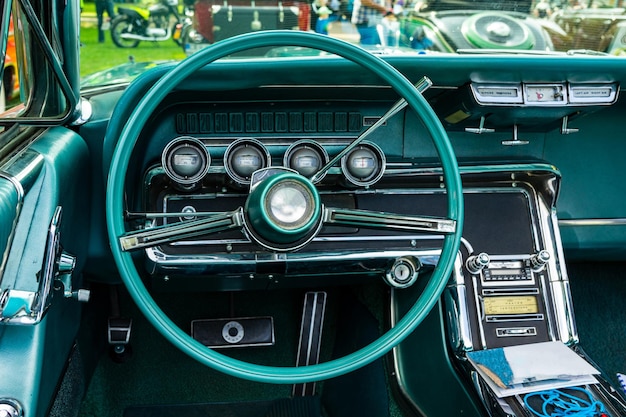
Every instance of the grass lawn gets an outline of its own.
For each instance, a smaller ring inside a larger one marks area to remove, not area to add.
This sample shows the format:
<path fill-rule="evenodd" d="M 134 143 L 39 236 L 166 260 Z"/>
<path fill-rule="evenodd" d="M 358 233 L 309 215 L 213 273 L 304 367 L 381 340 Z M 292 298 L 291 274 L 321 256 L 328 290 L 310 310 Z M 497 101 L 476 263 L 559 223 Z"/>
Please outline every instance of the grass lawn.
<path fill-rule="evenodd" d="M 105 31 L 105 43 L 98 43 L 97 30 L 96 25 L 90 22 L 95 18 L 94 4 L 86 2 L 83 12 L 84 16 L 83 23 L 81 27 L 80 38 L 82 46 L 80 52 L 80 64 L 81 76 L 85 76 L 104 69 L 128 62 L 131 55 L 136 62 L 174 59 L 178 60 L 186 58 L 181 46 L 176 45 L 173 40 L 158 42 L 140 42 L 136 48 L 119 48 L 111 41 L 110 31 Z"/>

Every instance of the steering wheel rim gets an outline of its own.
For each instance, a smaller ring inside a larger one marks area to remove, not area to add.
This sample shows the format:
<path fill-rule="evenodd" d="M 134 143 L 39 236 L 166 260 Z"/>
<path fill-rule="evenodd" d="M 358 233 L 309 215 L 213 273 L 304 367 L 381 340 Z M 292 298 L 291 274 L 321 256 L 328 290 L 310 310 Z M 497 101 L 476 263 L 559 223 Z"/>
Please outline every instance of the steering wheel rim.
<path fill-rule="evenodd" d="M 316 34 L 296 31 L 265 31 L 233 37 L 212 45 L 187 58 L 158 80 L 141 99 L 125 123 L 113 153 L 107 182 L 106 205 L 106 216 L 109 240 L 113 256 L 121 277 L 131 296 L 148 321 L 168 340 L 184 353 L 205 365 L 229 375 L 253 381 L 280 384 L 304 383 L 332 378 L 351 372 L 381 357 L 403 340 L 417 327 L 436 304 L 452 272 L 460 244 L 463 221 L 463 200 L 460 176 L 453 150 L 442 125 L 429 104 L 407 79 L 389 64 L 359 47 L 340 40 Z M 431 135 L 443 168 L 443 179 L 447 192 L 447 217 L 456 222 L 456 231 L 444 236 L 440 259 L 425 289 L 413 306 L 397 324 L 370 344 L 348 355 L 319 364 L 299 367 L 276 367 L 249 363 L 229 357 L 199 343 L 175 324 L 156 303 L 143 283 L 130 253 L 123 251 L 117 239 L 125 233 L 124 206 L 124 194 L 125 178 L 131 155 L 141 131 L 156 108 L 175 87 L 195 71 L 219 59 L 245 50 L 273 46 L 296 46 L 312 48 L 338 55 L 366 68 L 379 76 L 399 93 L 420 117 Z"/>

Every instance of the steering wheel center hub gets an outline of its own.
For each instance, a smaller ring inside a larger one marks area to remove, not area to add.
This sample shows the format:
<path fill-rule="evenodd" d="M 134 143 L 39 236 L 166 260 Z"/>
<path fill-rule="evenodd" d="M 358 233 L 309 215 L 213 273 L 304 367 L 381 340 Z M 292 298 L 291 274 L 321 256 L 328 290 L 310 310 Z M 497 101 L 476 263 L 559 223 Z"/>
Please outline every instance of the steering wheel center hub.
<path fill-rule="evenodd" d="M 312 182 L 296 173 L 285 171 L 266 176 L 252 186 L 244 208 L 246 219 L 246 229 L 249 235 L 260 244 L 271 249 L 288 250 L 307 242 L 313 238 L 321 220 L 321 205 L 319 195 Z"/>

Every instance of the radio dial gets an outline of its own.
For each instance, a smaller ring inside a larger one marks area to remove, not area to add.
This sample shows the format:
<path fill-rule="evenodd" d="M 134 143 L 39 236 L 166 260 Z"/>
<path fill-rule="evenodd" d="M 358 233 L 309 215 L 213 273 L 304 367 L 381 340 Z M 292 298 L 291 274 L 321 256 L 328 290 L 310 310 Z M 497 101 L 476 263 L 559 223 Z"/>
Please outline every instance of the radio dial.
<path fill-rule="evenodd" d="M 476 255 L 470 256 L 466 262 L 466 267 L 469 272 L 474 275 L 480 273 L 485 267 L 489 265 L 490 259 L 489 255 L 483 252 Z"/>
<path fill-rule="evenodd" d="M 531 257 L 531 264 L 533 271 L 538 272 L 544 269 L 545 266 L 549 261 L 551 257 L 549 252 L 546 250 L 542 250 Z"/>

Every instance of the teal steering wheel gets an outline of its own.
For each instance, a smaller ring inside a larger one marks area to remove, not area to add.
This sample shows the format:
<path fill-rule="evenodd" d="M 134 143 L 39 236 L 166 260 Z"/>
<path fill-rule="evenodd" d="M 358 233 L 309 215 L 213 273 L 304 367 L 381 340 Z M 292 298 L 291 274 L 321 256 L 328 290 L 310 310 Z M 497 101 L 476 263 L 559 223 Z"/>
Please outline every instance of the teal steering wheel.
<path fill-rule="evenodd" d="M 409 335 L 422 321 L 437 302 L 451 274 L 460 244 L 463 219 L 463 199 L 461 181 L 455 157 L 447 135 L 437 116 L 427 102 L 411 83 L 392 66 L 376 56 L 359 47 L 331 37 L 296 31 L 267 31 L 233 37 L 210 46 L 187 58 L 157 81 L 139 101 L 123 128 L 112 157 L 107 184 L 106 213 L 109 238 L 113 255 L 121 276 L 131 296 L 144 315 L 159 332 L 180 350 L 203 364 L 230 375 L 259 382 L 286 384 L 309 382 L 332 378 L 348 373 L 368 364 L 384 355 Z M 377 75 L 395 90 L 419 116 L 430 133 L 442 164 L 443 178 L 447 193 L 447 217 L 456 227 L 444 236 L 440 259 L 425 289 L 412 307 L 396 325 L 370 344 L 346 356 L 316 365 L 297 367 L 276 367 L 254 364 L 231 358 L 204 346 L 178 327 L 158 306 L 143 283 L 130 254 L 121 247 L 119 239 L 126 231 L 124 216 L 124 199 L 125 177 L 133 149 L 144 126 L 157 106 L 179 83 L 204 66 L 224 57 L 253 48 L 279 47 L 280 46 L 297 46 L 316 49 L 337 55 L 358 64 Z"/>

